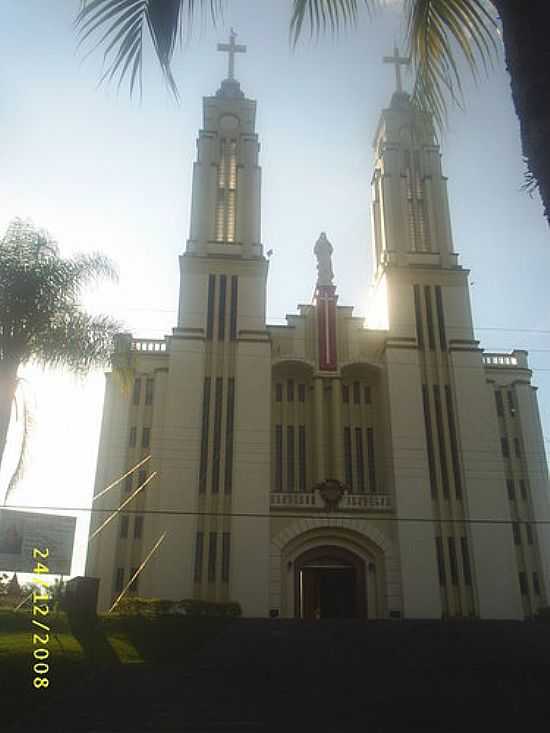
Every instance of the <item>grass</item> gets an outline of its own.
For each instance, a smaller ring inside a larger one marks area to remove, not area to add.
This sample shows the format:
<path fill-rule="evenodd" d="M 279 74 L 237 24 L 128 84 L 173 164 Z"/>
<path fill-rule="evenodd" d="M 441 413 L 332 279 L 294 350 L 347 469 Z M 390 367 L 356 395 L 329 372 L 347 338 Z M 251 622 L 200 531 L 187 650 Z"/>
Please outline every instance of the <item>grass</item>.
<path fill-rule="evenodd" d="M 31 703 L 33 707 L 60 703 L 74 681 L 87 678 L 91 681 L 98 676 L 111 675 L 115 677 L 123 671 L 125 665 L 182 665 L 209 640 L 221 632 L 230 619 L 222 617 L 161 616 L 157 617 L 127 616 L 120 615 L 100 616 L 94 629 L 71 629 L 65 613 L 53 614 L 39 620 L 51 628 L 49 644 L 33 645 L 33 633 L 44 633 L 32 625 L 32 617 L 29 612 L 0 609 L 0 698 L 2 702 L 2 721 L 7 724 L 16 719 L 18 710 Z M 33 651 L 40 647 L 48 649 L 50 654 L 48 659 L 50 688 L 46 690 L 34 690 Z"/>

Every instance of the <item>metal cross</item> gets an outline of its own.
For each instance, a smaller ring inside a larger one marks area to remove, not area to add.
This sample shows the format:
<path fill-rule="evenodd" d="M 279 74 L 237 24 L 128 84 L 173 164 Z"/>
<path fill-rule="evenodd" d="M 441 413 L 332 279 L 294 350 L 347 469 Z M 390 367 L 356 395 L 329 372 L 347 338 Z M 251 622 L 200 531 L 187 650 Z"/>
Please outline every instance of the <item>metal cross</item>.
<path fill-rule="evenodd" d="M 234 79 L 234 59 L 235 53 L 246 53 L 246 46 L 235 44 L 235 40 L 237 35 L 232 27 L 230 30 L 230 38 L 229 43 L 217 44 L 217 51 L 229 52 L 229 60 L 228 79 Z"/>
<path fill-rule="evenodd" d="M 401 68 L 400 70 L 401 65 L 410 65 L 410 58 L 400 57 L 398 50 L 396 46 L 394 46 L 394 51 L 393 56 L 389 56 L 383 57 L 383 63 L 391 63 L 395 65 L 396 79 L 397 91 L 402 93 Z"/>

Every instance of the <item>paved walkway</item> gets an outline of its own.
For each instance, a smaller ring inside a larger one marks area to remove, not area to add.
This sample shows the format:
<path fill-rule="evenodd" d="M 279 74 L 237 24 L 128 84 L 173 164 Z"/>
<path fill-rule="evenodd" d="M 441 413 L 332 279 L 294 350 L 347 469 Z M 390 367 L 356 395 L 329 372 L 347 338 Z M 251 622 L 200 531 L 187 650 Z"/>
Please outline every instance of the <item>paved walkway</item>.
<path fill-rule="evenodd" d="M 184 667 L 125 665 L 116 676 L 77 681 L 61 708 L 32 728 L 27 717 L 12 731 L 41 731 L 113 733 L 135 731 L 177 731 L 185 733 L 268 731 L 301 731 L 323 733 L 418 731 L 449 732 L 506 729 L 526 730 L 527 725 L 546 724 L 550 717 L 550 625 L 477 622 L 444 624 L 431 622 L 330 622 L 306 623 L 297 621 L 240 619 L 229 625 L 221 638 L 210 643 Z"/>

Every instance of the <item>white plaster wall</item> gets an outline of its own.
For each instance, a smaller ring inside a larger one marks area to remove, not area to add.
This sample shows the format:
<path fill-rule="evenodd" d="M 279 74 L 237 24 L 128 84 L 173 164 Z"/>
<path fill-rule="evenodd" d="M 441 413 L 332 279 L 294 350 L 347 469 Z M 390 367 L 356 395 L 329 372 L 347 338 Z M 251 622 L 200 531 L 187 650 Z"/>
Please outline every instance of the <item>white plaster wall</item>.
<path fill-rule="evenodd" d="M 240 602 L 245 616 L 254 617 L 266 617 L 268 612 L 269 562 L 270 535 L 269 518 L 271 436 L 271 367 L 269 342 L 242 342 L 238 343 L 236 363 L 236 388 L 233 491 L 231 512 L 262 515 L 254 518 L 233 517 L 231 521 L 231 564 L 230 593 L 231 599 Z"/>
<path fill-rule="evenodd" d="M 391 450 L 393 466 L 396 516 L 401 519 L 416 518 L 433 519 L 428 476 L 423 409 L 421 398 L 421 384 L 417 350 L 386 348 L 386 371 L 391 432 Z M 442 611 L 436 557 L 434 526 L 432 522 L 420 522 L 398 521 L 397 530 L 402 579 L 403 611 L 404 618 L 440 618 Z"/>
<path fill-rule="evenodd" d="M 521 431 L 525 448 L 525 459 L 532 503 L 533 517 L 540 522 L 550 522 L 550 508 L 548 470 L 541 423 L 535 388 L 527 384 L 516 383 L 515 388 Z M 534 524 L 533 528 L 537 538 L 537 542 L 540 554 L 543 575 L 542 582 L 546 595 L 546 606 L 550 601 L 550 523 L 546 524 Z"/>
<path fill-rule="evenodd" d="M 464 471 L 464 498 L 466 518 L 474 520 L 491 519 L 510 521 L 510 510 L 506 492 L 505 475 L 494 405 L 488 390 L 479 352 L 469 351 L 460 352 L 456 351 L 450 354 L 452 385 Z M 469 523 L 467 529 L 479 604 L 480 617 L 490 619 L 522 619 L 523 614 L 519 587 L 518 572 L 511 524 L 489 524 Z"/>

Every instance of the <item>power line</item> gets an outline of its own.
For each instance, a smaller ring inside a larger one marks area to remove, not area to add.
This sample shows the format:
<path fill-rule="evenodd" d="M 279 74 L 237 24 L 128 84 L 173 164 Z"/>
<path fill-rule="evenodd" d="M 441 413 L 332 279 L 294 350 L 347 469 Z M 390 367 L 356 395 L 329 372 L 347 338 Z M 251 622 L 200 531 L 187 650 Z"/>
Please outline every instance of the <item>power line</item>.
<path fill-rule="evenodd" d="M 277 510 L 273 513 L 243 513 L 221 512 L 203 512 L 168 509 L 138 509 L 134 510 L 125 510 L 123 514 L 183 516 L 227 517 L 232 518 L 271 519 L 281 517 L 286 519 L 290 518 L 301 519 L 355 519 L 363 522 L 366 513 L 372 515 L 373 511 L 366 511 L 360 516 L 338 512 L 320 512 L 315 514 L 301 513 L 295 514 L 283 513 L 279 514 Z M 496 519 L 473 519 L 469 518 L 459 519 L 412 517 L 395 517 L 375 514 L 375 516 L 369 516 L 367 519 L 381 521 L 431 523 L 486 524 L 497 524 L 510 525 L 515 523 L 522 524 L 530 524 L 550 525 L 550 520 Z M 46 509 L 56 511 L 68 511 L 98 513 L 103 512 L 118 512 L 118 508 L 99 509 L 88 507 L 57 507 L 14 505 L 10 505 L 7 509 L 27 510 L 32 509 Z M 372 496 L 381 496 L 381 494 L 372 494 Z"/>

